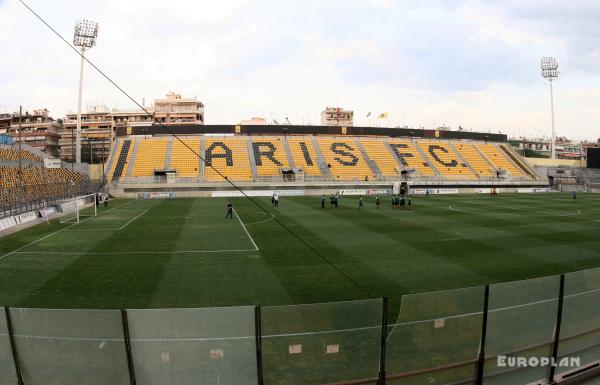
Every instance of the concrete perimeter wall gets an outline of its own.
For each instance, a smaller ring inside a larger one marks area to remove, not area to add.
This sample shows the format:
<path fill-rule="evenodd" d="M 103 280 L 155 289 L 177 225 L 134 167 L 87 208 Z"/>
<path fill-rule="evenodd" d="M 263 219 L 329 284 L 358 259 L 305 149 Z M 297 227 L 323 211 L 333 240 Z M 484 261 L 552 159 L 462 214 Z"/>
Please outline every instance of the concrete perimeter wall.
<path fill-rule="evenodd" d="M 359 195 L 390 194 L 394 182 L 361 182 L 315 183 L 285 182 L 283 183 L 240 183 L 236 185 L 248 195 L 261 196 L 269 196 L 276 190 L 280 195 L 296 196 L 330 194 L 338 192 L 347 195 Z M 157 184 L 132 184 L 108 184 L 110 194 L 117 197 L 135 198 L 140 194 L 149 193 L 158 196 L 171 193 L 174 197 L 217 197 L 241 195 L 240 191 L 230 185 L 224 184 Z M 428 188 L 432 194 L 480 193 L 489 193 L 492 186 L 500 192 L 541 192 L 549 190 L 547 183 L 519 182 L 513 182 L 509 184 L 482 182 L 472 182 L 468 185 L 463 182 L 427 183 L 408 182 L 413 194 L 424 194 Z"/>

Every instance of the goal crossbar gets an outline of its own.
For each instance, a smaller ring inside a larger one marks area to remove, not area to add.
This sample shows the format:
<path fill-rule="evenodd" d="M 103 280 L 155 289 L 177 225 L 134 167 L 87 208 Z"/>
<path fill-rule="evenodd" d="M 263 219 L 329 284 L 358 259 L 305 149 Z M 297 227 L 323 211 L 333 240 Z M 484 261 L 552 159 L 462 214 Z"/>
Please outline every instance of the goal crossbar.
<path fill-rule="evenodd" d="M 86 217 L 97 216 L 96 193 L 92 193 L 90 194 L 84 195 L 62 201 L 59 206 L 61 212 L 60 223 L 81 223 L 79 222 Z"/>

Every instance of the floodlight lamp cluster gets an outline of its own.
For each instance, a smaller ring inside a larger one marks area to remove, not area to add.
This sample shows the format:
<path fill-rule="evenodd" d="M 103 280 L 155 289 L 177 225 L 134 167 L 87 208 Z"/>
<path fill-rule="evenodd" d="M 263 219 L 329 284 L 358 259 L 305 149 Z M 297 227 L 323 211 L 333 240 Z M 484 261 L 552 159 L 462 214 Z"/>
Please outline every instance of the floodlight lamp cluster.
<path fill-rule="evenodd" d="M 558 78 L 559 74 L 558 67 L 558 63 L 556 59 L 552 57 L 543 57 L 541 61 L 541 73 L 542 77 L 552 82 L 554 79 Z"/>
<path fill-rule="evenodd" d="M 84 48 L 92 48 L 96 43 L 97 36 L 98 32 L 98 25 L 96 22 L 89 20 L 81 20 L 76 23 L 74 33 L 73 44 L 78 47 Z"/>

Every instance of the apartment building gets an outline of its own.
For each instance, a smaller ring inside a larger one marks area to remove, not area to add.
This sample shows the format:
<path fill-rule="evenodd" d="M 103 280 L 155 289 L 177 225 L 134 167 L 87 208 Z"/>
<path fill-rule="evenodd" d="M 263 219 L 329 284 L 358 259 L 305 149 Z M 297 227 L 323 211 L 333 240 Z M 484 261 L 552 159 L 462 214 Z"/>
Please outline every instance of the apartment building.
<path fill-rule="evenodd" d="M 353 118 L 354 112 L 350 110 L 346 110 L 342 108 L 338 107 L 326 107 L 326 109 L 321 112 L 321 125 L 326 126 L 353 126 Z"/>

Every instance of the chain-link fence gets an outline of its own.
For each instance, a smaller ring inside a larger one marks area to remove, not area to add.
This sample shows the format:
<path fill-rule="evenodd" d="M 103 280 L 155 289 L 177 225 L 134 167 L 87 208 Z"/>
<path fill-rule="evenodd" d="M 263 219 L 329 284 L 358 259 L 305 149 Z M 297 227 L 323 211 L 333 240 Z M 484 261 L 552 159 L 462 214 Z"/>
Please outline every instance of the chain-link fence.
<path fill-rule="evenodd" d="M 258 385 L 335 384 L 339 385 L 378 384 L 474 384 L 507 385 L 551 383 L 600 365 L 600 268 L 549 277 L 453 290 L 403 296 L 400 309 L 388 309 L 387 299 L 379 299 L 303 305 L 190 309 L 130 310 L 62 310 L 5 308 L 0 320 L 0 385 L 17 384 L 179 384 Z"/>

